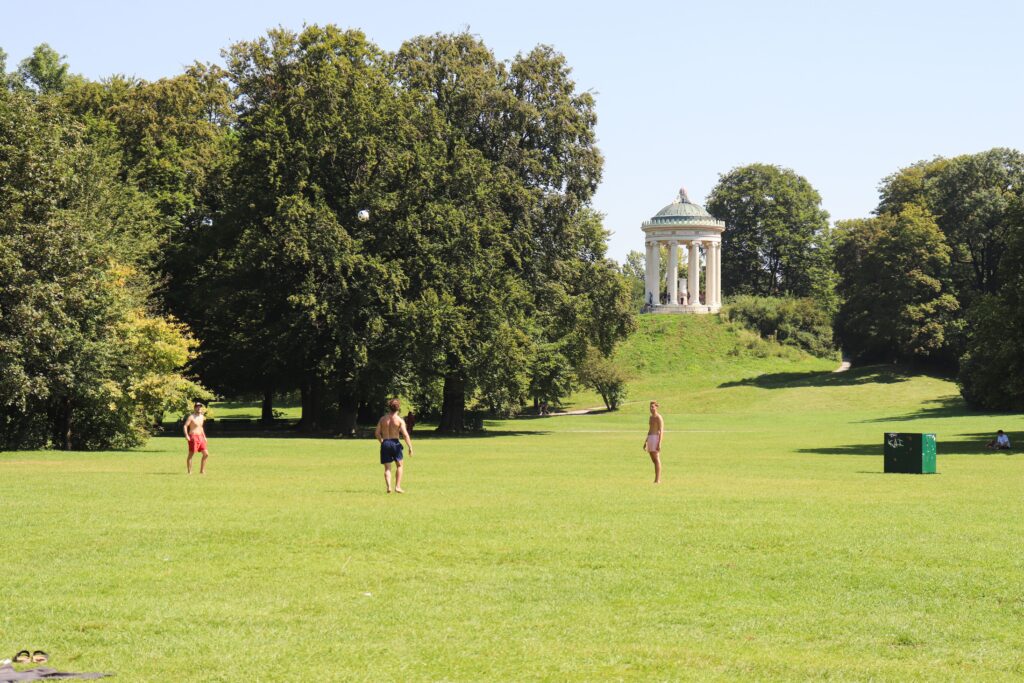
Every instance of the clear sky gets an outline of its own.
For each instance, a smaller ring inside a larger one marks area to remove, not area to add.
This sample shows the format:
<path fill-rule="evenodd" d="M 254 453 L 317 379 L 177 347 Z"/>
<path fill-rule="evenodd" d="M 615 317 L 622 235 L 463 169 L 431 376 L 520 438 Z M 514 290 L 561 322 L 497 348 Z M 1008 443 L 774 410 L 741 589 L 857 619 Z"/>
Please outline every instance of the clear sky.
<path fill-rule="evenodd" d="M 392 50 L 413 35 L 471 29 L 503 60 L 544 42 L 566 54 L 580 89 L 596 92 L 599 142 L 606 159 L 603 183 L 594 201 L 612 232 L 609 255 L 621 260 L 630 249 L 643 250 L 639 223 L 671 201 L 681 185 L 700 203 L 725 171 L 753 161 L 787 166 L 810 179 L 834 220 L 865 216 L 876 206 L 878 181 L 898 168 L 926 158 L 976 152 L 998 146 L 1024 148 L 1024 1 L 788 1 L 622 2 L 611 4 L 524 0 L 507 3 L 474 1 L 418 2 L 295 0 L 232 2 L 181 0 L 171 2 L 51 0 L 45 3 L 7 2 L 0 4 L 0 47 L 7 51 L 9 70 L 44 41 L 66 56 L 72 70 L 95 80 L 118 72 L 150 79 L 176 74 L 192 60 L 220 61 L 220 49 L 235 41 L 253 38 L 275 25 L 299 29 L 303 23 L 329 23 L 360 28 L 381 47 Z"/>

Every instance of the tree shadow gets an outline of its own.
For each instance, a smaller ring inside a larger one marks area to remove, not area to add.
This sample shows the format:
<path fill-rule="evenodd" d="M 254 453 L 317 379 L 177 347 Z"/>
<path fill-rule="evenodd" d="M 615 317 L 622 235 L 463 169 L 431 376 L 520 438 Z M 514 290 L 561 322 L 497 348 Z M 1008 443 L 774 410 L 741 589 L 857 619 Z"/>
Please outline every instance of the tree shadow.
<path fill-rule="evenodd" d="M 985 444 L 994 436 L 994 432 L 990 434 L 982 433 L 958 434 L 956 439 L 942 439 L 940 434 L 936 444 L 937 456 L 957 455 L 962 456 L 996 456 L 1003 457 L 1014 454 L 1014 450 L 1006 451 L 998 451 L 986 448 Z M 813 448 L 798 449 L 796 452 L 823 455 L 872 456 L 882 457 L 884 448 L 884 437 L 881 433 L 877 442 L 873 443 L 853 444 Z M 1017 443 L 1015 436 L 1019 438 L 1023 435 L 1008 433 L 1012 443 Z"/>
<path fill-rule="evenodd" d="M 211 431 L 206 434 L 211 440 L 234 439 L 308 439 L 319 440 L 364 441 L 374 439 L 373 430 L 360 430 L 355 436 L 351 436 L 328 432 L 305 432 L 297 430 L 234 429 L 220 432 Z M 446 439 L 485 439 L 506 436 L 516 437 L 521 436 L 537 436 L 551 434 L 549 430 L 509 430 L 498 429 L 458 433 L 438 433 L 434 431 L 414 431 L 411 435 L 414 441 Z M 159 436 L 182 437 L 181 431 L 170 433 L 164 432 Z"/>
<path fill-rule="evenodd" d="M 568 412 L 554 413 L 550 415 L 541 416 L 533 415 L 519 415 L 512 419 L 517 420 L 540 420 L 552 418 L 581 417 L 606 414 L 610 412 L 607 408 L 595 408 L 593 409 L 579 409 L 585 412 Z"/>
<path fill-rule="evenodd" d="M 803 387 L 830 387 L 853 386 L 867 384 L 892 384 L 906 381 L 915 376 L 922 374 L 901 366 L 885 365 L 875 365 L 854 368 L 840 373 L 828 371 L 815 371 L 770 373 L 719 384 L 719 388 L 728 388 L 742 386 L 751 386 L 768 389 L 777 389 Z"/>
<path fill-rule="evenodd" d="M 921 419 L 937 419 L 959 417 L 989 417 L 997 421 L 1015 414 L 1011 412 L 977 411 L 969 407 L 960 396 L 952 395 L 923 402 L 923 406 L 913 412 L 902 415 L 874 418 L 861 421 L 863 423 L 875 423 L 909 421 Z"/>

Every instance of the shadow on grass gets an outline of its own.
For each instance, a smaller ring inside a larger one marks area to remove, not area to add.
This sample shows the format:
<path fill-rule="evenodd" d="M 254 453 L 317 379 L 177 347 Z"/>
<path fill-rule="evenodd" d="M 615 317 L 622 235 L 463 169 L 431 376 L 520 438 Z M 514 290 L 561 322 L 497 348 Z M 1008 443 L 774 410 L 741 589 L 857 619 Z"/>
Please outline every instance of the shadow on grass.
<path fill-rule="evenodd" d="M 958 435 L 958 439 L 943 440 L 940 433 L 937 442 L 937 456 L 943 456 L 947 455 L 988 456 L 1003 457 L 1014 454 L 1015 450 L 1005 451 L 998 451 L 986 448 L 985 444 L 992 438 L 992 434 L 971 433 Z M 826 447 L 798 449 L 796 452 L 825 455 L 870 456 L 883 456 L 884 440 L 883 434 L 879 434 L 878 442 L 867 444 L 855 444 Z M 1015 443 L 1014 436 L 1021 436 L 1010 434 L 1011 443 Z"/>
<path fill-rule="evenodd" d="M 524 420 L 530 421 L 547 419 L 552 418 L 579 417 L 602 415 L 612 412 L 605 408 L 595 408 L 593 409 L 577 409 L 582 412 L 570 412 L 554 413 L 550 415 L 543 416 L 531 415 L 519 415 L 510 419 L 515 421 Z"/>
<path fill-rule="evenodd" d="M 211 440 L 230 439 L 305 439 L 360 441 L 374 439 L 373 430 L 361 428 L 355 436 L 348 436 L 330 432 L 305 432 L 295 429 L 262 429 L 254 425 L 252 428 L 234 428 L 223 431 L 208 430 L 207 435 Z M 414 441 L 444 439 L 482 439 L 506 436 L 516 437 L 521 436 L 539 436 L 553 433 L 546 430 L 514 430 L 495 429 L 476 432 L 468 432 L 456 434 L 440 433 L 432 430 L 426 431 L 415 431 L 410 435 Z M 165 431 L 158 436 L 175 437 L 183 437 L 180 431 Z"/>
<path fill-rule="evenodd" d="M 726 388 L 742 386 L 751 386 L 768 389 L 775 389 L 805 387 L 831 387 L 852 386 L 868 384 L 893 384 L 903 382 L 923 373 L 913 371 L 901 366 L 881 365 L 875 365 L 854 368 L 842 373 L 812 371 L 796 372 L 770 373 L 720 384 L 718 388 Z"/>
<path fill-rule="evenodd" d="M 921 407 L 913 412 L 902 415 L 868 419 L 860 422 L 865 423 L 875 423 L 909 421 L 921 419 L 933 419 L 967 417 L 984 417 L 991 418 L 994 424 L 1014 414 L 1010 412 L 977 411 L 968 407 L 961 397 L 953 395 L 925 401 Z M 992 428 L 994 433 L 998 426 Z"/>

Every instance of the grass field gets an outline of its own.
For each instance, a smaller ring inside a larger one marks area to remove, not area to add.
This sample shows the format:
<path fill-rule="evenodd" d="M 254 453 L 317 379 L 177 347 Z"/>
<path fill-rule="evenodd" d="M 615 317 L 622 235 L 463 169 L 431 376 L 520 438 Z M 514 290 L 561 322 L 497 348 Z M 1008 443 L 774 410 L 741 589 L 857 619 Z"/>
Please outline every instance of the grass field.
<path fill-rule="evenodd" d="M 951 382 L 877 366 L 832 375 L 836 362 L 753 348 L 713 318 L 647 317 L 620 357 L 637 370 L 629 402 L 620 412 L 499 422 L 479 438 L 419 438 L 408 466 L 407 495 L 385 495 L 373 441 L 225 437 L 211 440 L 210 474 L 184 476 L 184 438 L 158 438 L 139 451 L 87 454 L 48 452 L 0 453 L 0 515 L 9 548 L 0 579 L 0 659 L 23 648 L 48 650 L 57 669 L 115 672 L 123 681 L 442 680 L 1003 680 L 1024 678 L 1024 515 L 1024 455 L 992 455 L 981 444 L 998 427 L 1024 446 L 1024 417 L 966 412 Z M 885 431 L 934 431 L 939 437 L 939 475 L 882 475 L 881 442 Z M 655 488 L 649 461 L 641 449 L 648 399 L 659 398 L 666 416 L 665 483 Z M 598 405 L 594 396 L 580 395 L 575 406 Z"/>

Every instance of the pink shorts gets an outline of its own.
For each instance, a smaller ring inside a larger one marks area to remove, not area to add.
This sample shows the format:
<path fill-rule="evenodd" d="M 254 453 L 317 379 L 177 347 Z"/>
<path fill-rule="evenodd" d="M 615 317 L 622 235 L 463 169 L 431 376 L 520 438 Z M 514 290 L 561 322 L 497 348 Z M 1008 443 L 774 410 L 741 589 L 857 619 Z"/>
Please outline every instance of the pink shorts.
<path fill-rule="evenodd" d="M 658 435 L 654 434 L 655 435 L 648 435 L 646 443 L 646 450 L 649 452 L 655 452 L 660 451 L 660 440 Z"/>
<path fill-rule="evenodd" d="M 208 448 L 205 434 L 190 434 L 188 438 L 189 446 L 189 453 L 192 454 L 197 452 L 206 451 Z"/>

